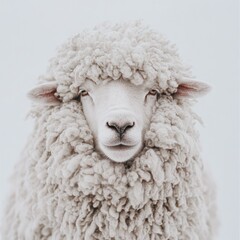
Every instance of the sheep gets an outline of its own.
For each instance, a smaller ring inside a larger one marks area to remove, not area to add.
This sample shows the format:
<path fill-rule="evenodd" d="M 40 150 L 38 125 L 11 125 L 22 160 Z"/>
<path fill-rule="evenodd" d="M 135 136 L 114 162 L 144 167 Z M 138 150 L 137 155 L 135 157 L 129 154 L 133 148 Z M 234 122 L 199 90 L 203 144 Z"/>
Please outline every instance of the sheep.
<path fill-rule="evenodd" d="M 205 94 L 210 90 L 208 84 L 196 81 L 189 70 L 181 61 L 175 46 L 157 32 L 140 22 L 128 22 L 116 24 L 105 23 L 76 35 L 68 40 L 58 51 L 56 56 L 52 59 L 45 75 L 41 76 L 38 85 L 27 94 L 33 101 L 30 113 L 35 120 L 35 126 L 20 160 L 16 166 L 12 180 L 13 188 L 6 207 L 2 229 L 3 239 L 34 240 L 60 239 L 89 240 L 93 239 L 182 240 L 210 240 L 214 237 L 216 225 L 214 190 L 205 172 L 200 154 L 199 135 L 194 125 L 201 119 L 191 110 L 196 98 Z"/>

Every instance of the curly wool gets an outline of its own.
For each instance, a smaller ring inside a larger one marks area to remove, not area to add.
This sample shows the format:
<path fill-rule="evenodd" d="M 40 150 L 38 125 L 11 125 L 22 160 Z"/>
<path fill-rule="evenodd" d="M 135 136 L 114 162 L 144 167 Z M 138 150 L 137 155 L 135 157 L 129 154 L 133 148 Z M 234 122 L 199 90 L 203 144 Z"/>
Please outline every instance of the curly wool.
<path fill-rule="evenodd" d="M 188 71 L 182 64 L 174 48 L 158 34 L 138 22 L 129 24 L 97 26 L 93 31 L 86 31 L 70 39 L 59 51 L 56 57 L 52 60 L 47 73 L 40 81 L 58 81 L 57 95 L 64 102 L 57 106 L 33 106 L 36 123 L 34 130 L 29 139 L 21 161 L 17 164 L 13 178 L 14 190 L 9 200 L 4 220 L 3 233 L 4 239 L 48 240 L 52 239 L 79 240 L 104 239 L 173 240 L 212 240 L 214 224 L 212 213 L 214 203 L 205 177 L 199 152 L 198 134 L 194 127 L 198 117 L 191 111 L 191 102 L 187 99 L 174 99 L 171 94 L 177 91 L 178 82 L 191 76 Z M 117 163 L 105 158 L 95 150 L 93 137 L 83 113 L 81 103 L 72 100 L 78 93 L 79 87 L 88 77 L 97 83 L 121 79 L 129 80 L 134 84 L 157 84 L 163 94 L 154 107 L 150 125 L 144 136 L 144 148 L 130 163 Z"/>
<path fill-rule="evenodd" d="M 90 79 L 98 84 L 104 82 L 121 79 L 127 80 L 136 85 L 144 84 L 151 86 L 156 82 L 162 93 L 170 95 L 176 92 L 178 83 L 192 77 L 188 68 L 182 64 L 176 50 L 175 46 L 170 44 L 164 37 L 145 26 L 140 22 L 111 25 L 106 23 L 88 31 L 85 31 L 75 36 L 60 48 L 56 57 L 51 60 L 51 63 L 46 75 L 42 76 L 42 82 L 54 80 L 58 83 L 57 94 L 65 103 L 78 94 L 79 87 L 86 79 Z"/>

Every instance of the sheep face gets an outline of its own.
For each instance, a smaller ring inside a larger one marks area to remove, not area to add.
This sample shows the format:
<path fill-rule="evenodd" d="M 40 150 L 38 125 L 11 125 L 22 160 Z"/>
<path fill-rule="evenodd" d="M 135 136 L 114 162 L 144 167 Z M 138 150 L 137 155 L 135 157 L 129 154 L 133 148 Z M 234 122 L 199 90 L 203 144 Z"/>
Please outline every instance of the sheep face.
<path fill-rule="evenodd" d="M 118 162 L 124 162 L 134 157 L 143 147 L 143 135 L 149 124 L 152 111 L 152 109 L 158 97 L 159 91 L 157 88 L 149 88 L 142 85 L 138 86 L 123 80 L 113 81 L 96 85 L 93 81 L 87 80 L 80 88 L 80 100 L 83 106 L 83 110 L 87 121 L 94 137 L 96 149 L 112 160 Z"/>

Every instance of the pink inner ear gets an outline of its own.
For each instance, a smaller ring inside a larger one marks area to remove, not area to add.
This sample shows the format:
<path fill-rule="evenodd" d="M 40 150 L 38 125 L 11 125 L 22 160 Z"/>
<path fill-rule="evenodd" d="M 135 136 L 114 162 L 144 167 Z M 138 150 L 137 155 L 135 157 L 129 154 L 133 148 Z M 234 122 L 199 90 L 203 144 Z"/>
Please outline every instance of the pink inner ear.
<path fill-rule="evenodd" d="M 54 81 L 53 83 L 48 83 L 42 84 L 36 87 L 29 92 L 28 95 L 33 101 L 45 104 L 59 104 L 60 102 L 58 98 L 54 95 L 56 92 L 57 85 Z"/>
<path fill-rule="evenodd" d="M 51 91 L 51 89 L 47 89 L 47 91 L 42 90 L 44 91 L 42 92 L 37 92 L 35 96 L 41 98 L 46 98 L 53 97 L 56 92 L 56 89 L 52 89 Z"/>
<path fill-rule="evenodd" d="M 194 88 L 193 85 L 189 85 L 185 83 L 180 84 L 178 87 L 178 91 L 177 89 L 178 96 L 188 96 L 188 95 L 193 93 L 194 92 L 198 90 Z"/>
<path fill-rule="evenodd" d="M 210 86 L 205 83 L 194 81 L 190 81 L 188 82 L 184 82 L 179 84 L 177 91 L 175 95 L 181 97 L 198 97 L 206 94 L 210 90 Z"/>

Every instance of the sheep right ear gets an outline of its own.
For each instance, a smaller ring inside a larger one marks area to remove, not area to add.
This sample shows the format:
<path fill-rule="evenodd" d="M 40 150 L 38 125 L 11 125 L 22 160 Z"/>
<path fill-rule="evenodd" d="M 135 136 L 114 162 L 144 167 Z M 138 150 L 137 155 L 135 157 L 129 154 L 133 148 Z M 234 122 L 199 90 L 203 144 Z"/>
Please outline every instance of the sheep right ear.
<path fill-rule="evenodd" d="M 55 82 L 50 82 L 48 83 L 44 83 L 37 86 L 28 92 L 27 96 L 33 101 L 41 104 L 50 105 L 57 105 L 61 103 L 60 101 L 55 95 L 57 87 L 57 83 Z"/>
<path fill-rule="evenodd" d="M 202 96 L 208 93 L 211 89 L 210 85 L 207 84 L 207 83 L 196 81 L 187 81 L 179 83 L 177 90 L 177 91 L 175 94 L 176 97 L 183 97 L 194 98 Z"/>

